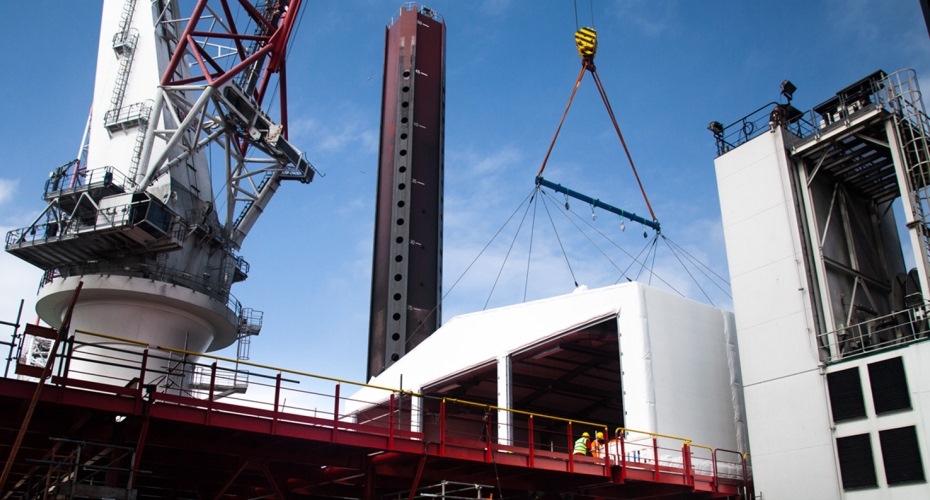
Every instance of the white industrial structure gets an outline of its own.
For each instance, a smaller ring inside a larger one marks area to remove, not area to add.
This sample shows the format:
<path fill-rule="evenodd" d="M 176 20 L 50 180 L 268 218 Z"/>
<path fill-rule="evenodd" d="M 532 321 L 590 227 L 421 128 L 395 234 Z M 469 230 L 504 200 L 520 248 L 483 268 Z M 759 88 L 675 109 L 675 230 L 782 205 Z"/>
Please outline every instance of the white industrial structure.
<path fill-rule="evenodd" d="M 913 71 L 904 70 L 888 75 L 880 70 L 844 89 L 806 114 L 790 105 L 795 86 L 786 80 L 781 87 L 787 103 L 773 103 L 729 126 L 711 122 L 719 153 L 715 162 L 734 303 L 756 494 L 765 499 L 808 498 L 913 499 L 930 497 L 924 462 L 930 457 L 930 378 L 924 367 L 930 366 L 927 319 L 930 161 L 930 126 Z"/>
<path fill-rule="evenodd" d="M 580 289 L 565 295 L 454 317 L 407 355 L 369 382 L 376 386 L 395 387 L 438 398 L 458 398 L 499 408 L 491 419 L 497 424 L 493 432 L 504 445 L 513 440 L 513 410 L 546 414 L 580 422 L 596 422 L 608 425 L 612 434 L 616 427 L 688 438 L 696 443 L 746 453 L 746 442 L 733 314 L 638 282 L 631 282 L 598 289 Z M 362 402 L 380 403 L 384 393 L 367 387 L 350 398 L 364 408 Z M 410 419 L 414 430 L 419 429 L 425 416 L 415 412 Z M 575 436 L 591 429 L 581 425 Z"/>
<path fill-rule="evenodd" d="M 283 179 L 310 182 L 314 169 L 286 139 L 286 88 L 278 76 L 300 0 L 258 2 L 255 6 L 197 1 L 192 12 L 180 12 L 176 0 L 106 0 L 103 9 L 92 110 L 79 156 L 53 171 L 43 191 L 48 206 L 31 225 L 7 234 L 6 250 L 45 270 L 36 307 L 42 319 L 57 328 L 79 282 L 84 284 L 70 325 L 84 331 L 112 333 L 144 343 L 202 352 L 223 348 L 240 339 L 240 357 L 247 357 L 248 337 L 260 331 L 261 314 L 244 307 L 229 293 L 232 285 L 247 278 L 248 264 L 235 252 Z M 278 117 L 272 119 L 262 107 L 263 99 L 282 105 Z M 160 366 L 154 377 L 170 367 Z M 79 342 L 93 340 L 79 335 Z"/>

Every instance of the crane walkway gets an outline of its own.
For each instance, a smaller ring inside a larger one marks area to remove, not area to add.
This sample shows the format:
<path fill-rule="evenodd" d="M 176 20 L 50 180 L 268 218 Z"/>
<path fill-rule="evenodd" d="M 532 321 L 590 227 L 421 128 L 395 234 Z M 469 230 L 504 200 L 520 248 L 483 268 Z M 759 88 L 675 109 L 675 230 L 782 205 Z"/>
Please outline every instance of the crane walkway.
<path fill-rule="evenodd" d="M 106 336 L 88 344 L 89 331 L 66 340 L 51 377 L 42 387 L 11 470 L 2 498 L 36 498 L 55 491 L 113 498 L 387 498 L 436 496 L 423 491 L 445 482 L 489 485 L 479 495 L 548 497 L 569 494 L 582 498 L 644 498 L 672 494 L 696 498 L 747 498 L 752 487 L 746 458 L 735 452 L 697 445 L 690 440 L 620 428 L 607 430 L 606 452 L 597 457 L 570 454 L 574 440 L 583 431 L 603 428 L 597 424 L 511 410 L 511 419 L 498 419 L 499 408 L 453 399 L 433 398 L 400 389 L 380 388 L 378 399 L 359 400 L 346 392 L 370 386 L 300 372 L 150 346 Z M 0 451 L 7 459 L 28 405 L 38 391 L 35 378 L 0 378 L 0 405 L 13 411 L 0 412 Z M 30 373 L 30 366 L 18 366 L 20 373 Z"/>

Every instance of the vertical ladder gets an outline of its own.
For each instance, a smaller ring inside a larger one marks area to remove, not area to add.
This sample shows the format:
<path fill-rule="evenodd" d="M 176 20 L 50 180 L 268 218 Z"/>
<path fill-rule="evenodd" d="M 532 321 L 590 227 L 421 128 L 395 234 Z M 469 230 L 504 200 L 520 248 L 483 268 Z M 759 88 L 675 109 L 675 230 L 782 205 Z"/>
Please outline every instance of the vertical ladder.
<path fill-rule="evenodd" d="M 930 293 L 928 278 L 930 271 L 930 140 L 930 122 L 923 104 L 915 73 L 911 70 L 902 70 L 888 76 L 884 82 L 887 104 L 891 110 L 895 138 L 898 146 L 898 151 L 892 153 L 902 165 L 906 175 L 906 192 L 902 189 L 902 196 L 908 196 L 904 201 L 905 210 L 909 210 L 914 219 L 908 226 L 920 248 L 918 267 L 921 273 L 925 297 Z"/>
<path fill-rule="evenodd" d="M 142 150 L 143 150 L 146 132 L 148 127 L 148 121 L 152 110 L 153 102 L 150 100 L 143 103 L 138 120 L 138 127 L 137 134 L 129 167 L 126 178 L 128 187 L 135 187 L 136 183 L 136 177 L 138 173 Z"/>
<path fill-rule="evenodd" d="M 118 32 L 113 36 L 112 46 L 119 60 L 119 67 L 116 80 L 110 102 L 111 106 L 104 119 L 105 123 L 108 127 L 120 122 L 121 109 L 134 57 L 135 47 L 139 37 L 138 32 L 130 27 L 135 7 L 136 0 L 126 0 L 123 7 Z"/>

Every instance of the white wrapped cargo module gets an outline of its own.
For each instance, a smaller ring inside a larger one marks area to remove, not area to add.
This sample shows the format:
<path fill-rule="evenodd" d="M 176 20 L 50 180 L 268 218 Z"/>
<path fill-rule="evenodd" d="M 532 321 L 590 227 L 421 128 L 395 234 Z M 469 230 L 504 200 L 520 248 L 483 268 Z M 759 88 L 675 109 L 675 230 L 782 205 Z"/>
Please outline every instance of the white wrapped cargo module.
<path fill-rule="evenodd" d="M 746 452 L 742 397 L 733 314 L 638 282 L 631 282 L 598 289 L 580 288 L 571 294 L 455 317 L 392 366 L 370 380 L 370 384 L 423 394 L 429 400 L 466 400 L 493 407 L 554 416 L 575 422 L 575 435 L 591 430 L 589 423 L 603 424 L 612 439 L 619 428 L 684 437 L 698 444 Z M 521 414 L 497 409 L 493 419 L 497 439 L 504 444 L 519 443 Z M 371 406 L 384 403 L 385 392 L 366 387 L 350 398 L 348 411 L 367 421 L 374 418 Z M 435 403 L 413 401 L 410 407 L 411 430 L 430 432 L 422 414 L 438 411 Z M 565 448 L 564 436 L 547 444 L 552 449 Z M 533 443 L 546 445 L 546 435 L 536 435 Z"/>

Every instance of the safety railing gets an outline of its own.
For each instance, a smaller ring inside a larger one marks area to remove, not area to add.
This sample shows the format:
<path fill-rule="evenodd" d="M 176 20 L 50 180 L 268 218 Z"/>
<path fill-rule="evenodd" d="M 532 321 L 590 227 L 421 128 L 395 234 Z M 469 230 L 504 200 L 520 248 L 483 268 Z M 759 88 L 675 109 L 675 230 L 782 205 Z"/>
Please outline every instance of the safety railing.
<path fill-rule="evenodd" d="M 771 130 L 775 125 L 783 125 L 796 136 L 800 138 L 809 137 L 816 133 L 817 129 L 813 112 L 802 113 L 787 105 L 774 102 L 770 102 L 726 126 L 718 122 L 712 122 L 707 128 L 714 134 L 718 157 L 736 148 L 762 134 Z"/>
<path fill-rule="evenodd" d="M 925 340 L 930 337 L 930 304 L 920 304 L 910 308 L 888 314 L 875 317 L 818 335 L 818 342 L 826 361 L 833 362 L 851 357 L 875 352 Z"/>
<path fill-rule="evenodd" d="M 351 444 L 382 449 L 443 457 L 538 469 L 606 476 L 611 481 L 640 480 L 671 483 L 714 491 L 722 484 L 743 485 L 750 479 L 746 458 L 735 452 L 694 444 L 689 439 L 619 427 L 611 433 L 603 423 L 587 422 L 499 407 L 483 403 L 424 395 L 410 391 L 354 382 L 341 379 L 142 343 L 78 329 L 75 334 L 66 340 L 52 372 L 51 384 L 131 397 L 141 410 L 142 402 L 159 402 L 148 409 L 169 419 L 173 412 L 183 412 L 189 420 L 191 411 L 205 413 L 204 420 L 252 417 L 251 430 L 262 429 L 276 434 L 338 442 L 336 433 L 346 431 Z M 578 439 L 585 431 L 595 440 L 599 432 L 605 436 L 602 452 L 575 454 Z"/>
<path fill-rule="evenodd" d="M 110 166 L 91 169 L 75 169 L 76 162 L 72 162 L 53 171 L 46 183 L 44 196 L 48 199 L 73 191 L 83 191 L 98 187 L 118 186 L 127 190 L 134 187 L 134 183 L 119 171 Z"/>
<path fill-rule="evenodd" d="M 923 109 L 915 104 L 920 95 L 916 81 L 916 73 L 910 69 L 903 69 L 888 75 L 879 71 L 837 94 L 829 100 L 807 111 L 802 112 L 788 105 L 771 102 L 726 126 L 718 122 L 712 122 L 707 128 L 714 134 L 718 157 L 779 125 L 784 125 L 795 137 L 794 146 L 815 139 L 831 129 L 844 125 L 864 113 L 880 108 L 890 113 L 900 114 L 903 108 Z M 911 122 L 915 128 L 925 128 L 920 120 Z"/>
<path fill-rule="evenodd" d="M 66 264 L 46 271 L 40 280 L 39 289 L 51 283 L 57 278 L 64 276 L 80 276 L 92 274 L 109 275 L 135 277 L 154 280 L 177 285 L 196 290 L 226 304 L 238 319 L 242 314 L 243 307 L 240 301 L 229 291 L 231 284 L 219 284 L 209 278 L 202 275 L 194 275 L 185 271 L 162 266 L 143 263 L 130 265 L 106 262 L 92 262 Z M 176 239 L 181 236 L 177 231 L 180 226 L 176 225 L 172 227 L 172 234 L 176 234 Z"/>
<path fill-rule="evenodd" d="M 121 126 L 132 125 L 138 125 L 148 122 L 151 112 L 153 104 L 152 99 L 147 101 L 135 103 L 130 105 L 108 110 L 104 116 L 104 124 L 109 130 L 113 131 Z"/>
<path fill-rule="evenodd" d="M 162 220 L 164 212 L 160 211 L 152 222 L 148 217 L 152 206 L 151 200 L 143 199 L 94 211 L 90 217 L 77 217 L 59 220 L 49 219 L 44 222 L 37 222 L 28 227 L 11 230 L 7 233 L 5 241 L 7 249 L 69 239 L 81 234 L 97 233 L 103 231 L 112 231 L 142 226 L 146 227 L 146 232 L 152 239 L 169 237 L 176 242 L 182 234 L 182 226 L 172 219 Z"/>
<path fill-rule="evenodd" d="M 625 479 L 633 475 L 640 479 L 651 476 L 656 482 L 662 482 L 662 475 L 670 475 L 679 479 L 686 484 L 694 485 L 697 479 L 702 479 L 715 489 L 722 484 L 739 484 L 748 485 L 751 481 L 751 473 L 747 455 L 735 451 L 720 449 L 693 443 L 690 439 L 663 434 L 616 427 L 613 439 L 607 442 L 606 449 L 610 463 L 621 467 L 621 478 Z"/>

